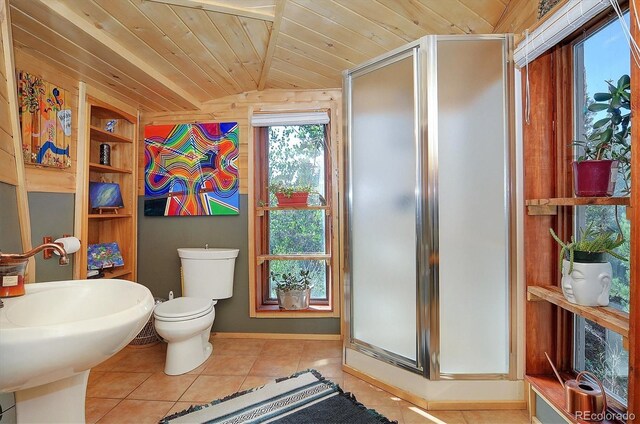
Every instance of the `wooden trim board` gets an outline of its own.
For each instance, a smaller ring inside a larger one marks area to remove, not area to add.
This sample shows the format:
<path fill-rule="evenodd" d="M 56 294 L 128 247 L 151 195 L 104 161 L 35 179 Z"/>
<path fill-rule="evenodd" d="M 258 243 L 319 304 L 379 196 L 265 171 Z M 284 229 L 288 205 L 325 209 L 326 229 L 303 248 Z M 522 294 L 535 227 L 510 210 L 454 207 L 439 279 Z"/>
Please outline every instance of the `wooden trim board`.
<path fill-rule="evenodd" d="M 629 342 L 629 373 L 628 412 L 633 414 L 637 417 L 640 416 L 640 283 L 640 235 L 640 225 L 631 225 L 630 244 L 630 279 L 632 283 L 630 287 Z M 640 220 L 640 156 L 637 151 L 631 157 L 631 207 L 626 210 L 630 212 L 630 222 L 637 224 Z M 640 68 L 631 60 L 631 76 L 632 80 L 631 101 L 632 106 L 631 117 L 632 125 L 638 126 L 638 107 L 640 100 L 640 82 Z M 631 29 L 632 37 L 637 40 L 640 35 L 640 29 L 636 20 L 631 18 Z M 640 142 L 640 134 L 635 130 L 631 135 L 632 139 L 631 143 L 637 147 Z M 638 2 L 630 2 L 630 15 L 634 16 L 638 11 Z"/>
<path fill-rule="evenodd" d="M 388 384 L 381 381 L 376 378 L 355 369 L 343 363 L 342 368 L 344 372 L 354 376 L 394 395 L 415 405 L 428 411 L 441 411 L 454 410 L 458 411 L 485 410 L 527 410 L 527 403 L 525 400 L 521 401 L 429 401 L 397 387 Z"/>
<path fill-rule="evenodd" d="M 258 339 L 281 340 L 317 340 L 338 341 L 342 340 L 341 335 L 337 334 L 303 334 L 281 333 L 244 333 L 222 332 L 212 332 L 210 337 L 220 339 Z"/>
<path fill-rule="evenodd" d="M 230 5 L 223 2 L 208 0 L 148 0 L 153 2 L 182 7 L 194 8 L 217 13 L 230 14 L 228 15 L 239 16 L 267 21 L 274 21 L 274 14 L 266 8 L 252 7 L 242 7 L 235 5 Z"/>
<path fill-rule="evenodd" d="M 3 42 L 3 50 L 7 88 L 7 94 L 9 98 L 9 111 L 11 124 L 17 180 L 16 192 L 22 245 L 23 251 L 29 251 L 32 247 L 30 217 L 26 181 L 25 169 L 23 160 L 21 134 L 18 109 L 17 86 L 11 24 L 9 10 L 9 0 L 0 0 L 0 31 Z M 31 258 L 28 263 L 27 272 L 27 282 L 35 282 L 35 259 Z"/>
<path fill-rule="evenodd" d="M 83 244 L 83 249 L 77 253 L 74 262 L 73 276 L 75 280 L 83 277 L 83 271 L 86 267 L 86 252 L 88 244 L 88 226 L 86 225 L 88 198 L 87 199 L 88 187 L 87 164 L 89 160 L 89 151 L 88 147 L 89 139 L 89 132 L 88 128 L 89 116 L 89 108 L 87 102 L 87 86 L 82 80 L 79 84 L 78 113 L 78 123 L 76 177 L 76 196 L 75 201 L 74 234 Z"/>
<path fill-rule="evenodd" d="M 269 39 L 261 73 L 258 83 L 258 90 L 262 91 L 265 87 L 272 61 L 275 51 L 278 37 L 280 33 L 280 28 L 286 0 L 276 0 L 276 6 L 275 15 L 269 38 Z"/>

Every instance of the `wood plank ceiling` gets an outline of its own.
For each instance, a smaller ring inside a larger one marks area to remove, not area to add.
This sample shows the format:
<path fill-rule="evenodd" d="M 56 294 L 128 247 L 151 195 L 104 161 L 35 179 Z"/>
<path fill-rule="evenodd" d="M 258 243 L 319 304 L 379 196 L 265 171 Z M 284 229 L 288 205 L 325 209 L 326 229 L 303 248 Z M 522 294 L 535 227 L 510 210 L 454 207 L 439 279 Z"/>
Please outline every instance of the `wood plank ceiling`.
<path fill-rule="evenodd" d="M 324 89 L 340 87 L 342 71 L 427 34 L 458 34 L 510 32 L 535 22 L 536 1 L 530 0 L 10 0 L 15 48 L 53 63 L 67 73 L 99 88 L 108 89 L 130 103 L 150 111 L 196 110 L 204 102 L 239 93 L 272 88 Z"/>

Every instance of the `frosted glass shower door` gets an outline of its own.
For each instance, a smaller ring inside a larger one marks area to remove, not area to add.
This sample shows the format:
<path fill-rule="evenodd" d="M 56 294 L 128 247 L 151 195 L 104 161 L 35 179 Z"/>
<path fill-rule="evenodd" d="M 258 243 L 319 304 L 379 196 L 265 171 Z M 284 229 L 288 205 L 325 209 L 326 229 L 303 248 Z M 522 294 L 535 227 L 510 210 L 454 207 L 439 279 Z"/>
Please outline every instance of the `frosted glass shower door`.
<path fill-rule="evenodd" d="M 439 38 L 437 46 L 438 128 L 437 154 L 439 262 L 440 362 L 440 376 L 489 374 L 504 375 L 509 372 L 509 328 L 510 322 L 509 291 L 509 150 L 506 71 L 505 37 L 470 37 Z"/>
<path fill-rule="evenodd" d="M 379 62 L 373 66 L 359 70 L 351 75 L 351 118 L 349 154 L 350 204 L 349 214 L 351 299 L 351 333 L 353 342 L 366 346 L 380 354 L 405 358 L 409 364 L 417 362 L 416 290 L 417 285 L 416 244 L 416 201 L 418 165 L 416 118 L 416 85 L 414 72 L 417 48 L 404 53 Z"/>

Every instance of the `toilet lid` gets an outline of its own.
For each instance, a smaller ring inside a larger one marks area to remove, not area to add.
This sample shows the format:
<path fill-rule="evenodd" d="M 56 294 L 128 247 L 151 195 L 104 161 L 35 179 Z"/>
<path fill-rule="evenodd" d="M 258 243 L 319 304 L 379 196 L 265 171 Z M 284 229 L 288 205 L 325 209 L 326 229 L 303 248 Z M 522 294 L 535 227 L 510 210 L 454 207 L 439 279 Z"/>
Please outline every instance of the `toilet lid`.
<path fill-rule="evenodd" d="M 177 319 L 175 318 L 188 319 L 193 318 L 207 314 L 213 309 L 214 303 L 212 299 L 185 297 L 180 297 L 157 305 L 154 310 L 154 314 L 157 318 L 164 319 Z"/>

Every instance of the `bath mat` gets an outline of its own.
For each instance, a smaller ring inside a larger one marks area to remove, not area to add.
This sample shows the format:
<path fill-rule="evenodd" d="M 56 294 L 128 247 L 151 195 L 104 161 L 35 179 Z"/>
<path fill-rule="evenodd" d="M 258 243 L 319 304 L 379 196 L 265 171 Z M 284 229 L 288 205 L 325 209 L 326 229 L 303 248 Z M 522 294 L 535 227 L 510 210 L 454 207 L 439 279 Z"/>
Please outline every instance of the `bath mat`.
<path fill-rule="evenodd" d="M 385 417 L 359 403 L 352 394 L 344 392 L 339 386 L 323 377 L 315 370 L 307 370 L 254 389 L 236 393 L 206 405 L 194 406 L 162 419 L 159 424 L 206 423 L 268 423 L 291 424 L 347 423 L 351 424 L 394 423 Z"/>

